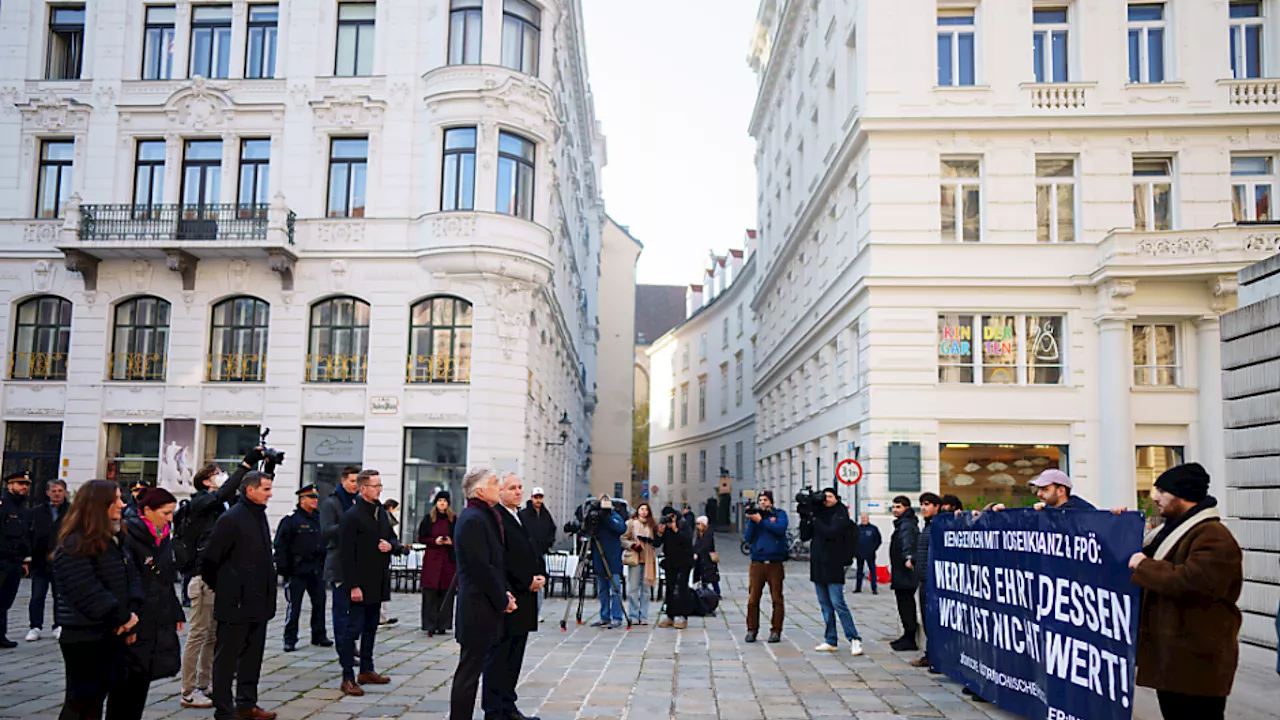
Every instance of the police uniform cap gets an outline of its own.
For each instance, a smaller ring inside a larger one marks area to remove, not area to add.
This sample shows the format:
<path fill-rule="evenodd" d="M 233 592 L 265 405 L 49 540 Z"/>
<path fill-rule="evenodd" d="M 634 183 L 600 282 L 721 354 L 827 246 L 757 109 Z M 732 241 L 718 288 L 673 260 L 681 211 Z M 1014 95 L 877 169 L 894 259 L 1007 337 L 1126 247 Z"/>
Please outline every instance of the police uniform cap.
<path fill-rule="evenodd" d="M 310 495 L 318 497 L 318 486 L 314 483 L 310 483 L 300 488 L 296 493 L 297 496 L 303 496 Z"/>

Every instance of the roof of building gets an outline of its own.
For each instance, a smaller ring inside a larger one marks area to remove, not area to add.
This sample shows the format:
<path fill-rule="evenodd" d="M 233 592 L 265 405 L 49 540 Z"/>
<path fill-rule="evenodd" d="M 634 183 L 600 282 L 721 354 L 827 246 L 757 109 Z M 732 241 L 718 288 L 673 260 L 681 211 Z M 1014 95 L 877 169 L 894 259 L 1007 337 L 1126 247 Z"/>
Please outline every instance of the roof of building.
<path fill-rule="evenodd" d="M 686 311 L 686 287 L 682 285 L 650 285 L 636 284 L 635 334 L 635 344 L 642 346 L 649 345 L 685 319 Z"/>

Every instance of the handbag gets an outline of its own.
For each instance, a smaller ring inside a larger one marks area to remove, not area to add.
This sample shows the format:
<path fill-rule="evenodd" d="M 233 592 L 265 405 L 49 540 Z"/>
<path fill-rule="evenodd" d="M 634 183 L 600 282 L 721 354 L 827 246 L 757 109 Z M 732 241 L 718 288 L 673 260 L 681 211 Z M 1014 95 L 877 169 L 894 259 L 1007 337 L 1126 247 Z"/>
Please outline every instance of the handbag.
<path fill-rule="evenodd" d="M 629 547 L 623 550 L 622 561 L 624 566 L 640 566 L 639 553 Z"/>

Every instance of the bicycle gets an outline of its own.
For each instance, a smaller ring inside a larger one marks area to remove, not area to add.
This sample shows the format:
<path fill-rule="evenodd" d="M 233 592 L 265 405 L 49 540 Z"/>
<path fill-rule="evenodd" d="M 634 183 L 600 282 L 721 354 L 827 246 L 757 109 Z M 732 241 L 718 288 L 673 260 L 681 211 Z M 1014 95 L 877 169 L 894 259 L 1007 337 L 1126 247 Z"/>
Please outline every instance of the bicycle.
<path fill-rule="evenodd" d="M 788 531 L 787 536 L 787 545 L 789 557 L 793 559 L 806 560 L 809 558 L 809 550 L 808 543 L 800 540 L 798 534 L 793 531 Z M 740 550 L 744 556 L 750 556 L 751 552 L 751 545 L 747 540 L 743 539 L 740 545 Z"/>

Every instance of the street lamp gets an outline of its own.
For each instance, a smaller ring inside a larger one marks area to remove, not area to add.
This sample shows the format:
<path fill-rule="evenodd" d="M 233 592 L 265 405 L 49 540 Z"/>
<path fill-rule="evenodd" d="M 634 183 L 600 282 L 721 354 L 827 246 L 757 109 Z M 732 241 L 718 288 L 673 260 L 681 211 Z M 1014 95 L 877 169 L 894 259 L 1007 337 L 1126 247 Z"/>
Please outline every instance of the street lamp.
<path fill-rule="evenodd" d="M 559 437 L 561 442 L 546 442 L 544 446 L 562 446 L 566 444 L 572 424 L 571 420 L 568 418 L 567 411 L 562 414 L 562 418 L 558 422 L 560 429 Z"/>
<path fill-rule="evenodd" d="M 560 510 L 562 518 L 568 511 L 568 477 L 567 457 L 562 455 L 561 462 L 560 497 L 561 506 Z M 572 424 L 566 410 L 558 422 L 560 430 L 559 434 L 560 442 L 545 442 L 543 447 L 562 447 L 566 445 Z"/>

